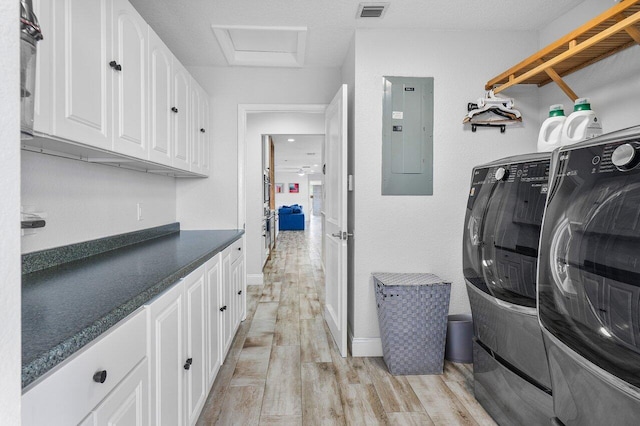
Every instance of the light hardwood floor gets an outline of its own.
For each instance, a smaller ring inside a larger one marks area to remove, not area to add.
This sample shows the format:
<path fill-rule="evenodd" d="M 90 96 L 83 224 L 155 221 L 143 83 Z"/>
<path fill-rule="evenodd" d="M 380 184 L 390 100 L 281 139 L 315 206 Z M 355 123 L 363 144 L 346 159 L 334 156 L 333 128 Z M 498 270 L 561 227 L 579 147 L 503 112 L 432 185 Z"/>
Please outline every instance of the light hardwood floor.
<path fill-rule="evenodd" d="M 495 425 L 493 421 L 473 397 L 471 365 L 446 362 L 444 375 L 408 376 L 393 376 L 388 373 L 382 358 L 341 358 L 323 319 L 324 279 L 321 263 L 320 223 L 315 219 L 306 231 L 280 231 L 276 248 L 264 269 L 265 286 L 248 286 L 247 318 L 241 325 L 228 355 L 221 368 L 197 425 L 467 425 Z"/>

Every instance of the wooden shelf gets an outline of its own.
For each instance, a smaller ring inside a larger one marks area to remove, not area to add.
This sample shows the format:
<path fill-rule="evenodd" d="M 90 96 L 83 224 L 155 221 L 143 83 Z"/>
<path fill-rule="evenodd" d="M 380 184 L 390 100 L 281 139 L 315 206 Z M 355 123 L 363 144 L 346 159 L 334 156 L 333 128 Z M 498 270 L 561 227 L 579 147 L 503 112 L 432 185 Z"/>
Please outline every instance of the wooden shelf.
<path fill-rule="evenodd" d="M 535 84 L 540 87 L 555 81 L 566 94 L 573 100 L 579 98 L 561 78 L 588 66 L 636 44 L 640 44 L 640 29 L 637 24 L 640 20 L 640 0 L 624 0 L 555 42 L 529 57 L 513 67 L 487 82 L 485 90 L 493 89 L 496 94 L 516 84 Z"/>

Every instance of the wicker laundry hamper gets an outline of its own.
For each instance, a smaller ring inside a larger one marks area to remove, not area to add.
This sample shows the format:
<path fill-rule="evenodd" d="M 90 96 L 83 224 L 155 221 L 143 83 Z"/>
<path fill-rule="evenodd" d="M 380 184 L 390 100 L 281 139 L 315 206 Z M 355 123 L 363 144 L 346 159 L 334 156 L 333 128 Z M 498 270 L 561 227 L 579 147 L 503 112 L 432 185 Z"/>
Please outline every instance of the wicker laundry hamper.
<path fill-rule="evenodd" d="M 443 367 L 451 282 L 445 282 L 435 274 L 421 273 L 372 273 L 373 276 L 384 360 L 390 373 L 394 375 L 411 375 L 442 374 Z"/>

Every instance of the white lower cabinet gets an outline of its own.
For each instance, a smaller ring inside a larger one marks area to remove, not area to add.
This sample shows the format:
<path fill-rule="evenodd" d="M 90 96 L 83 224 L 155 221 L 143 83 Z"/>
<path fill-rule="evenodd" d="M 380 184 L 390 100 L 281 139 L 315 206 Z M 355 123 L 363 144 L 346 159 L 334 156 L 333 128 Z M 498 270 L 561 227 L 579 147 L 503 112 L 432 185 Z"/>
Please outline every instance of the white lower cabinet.
<path fill-rule="evenodd" d="M 81 426 L 142 426 L 149 425 L 149 367 L 147 357 L 117 386 L 117 387 L 81 424 Z"/>
<path fill-rule="evenodd" d="M 147 351 L 147 309 L 139 309 L 96 340 L 25 389 L 22 398 L 22 426 L 59 425 L 74 425 L 79 423 L 106 398 L 116 398 L 121 391 L 121 385 L 141 362 L 146 363 Z M 139 402 L 147 405 L 142 408 L 148 412 L 148 398 L 146 396 Z M 139 390 L 148 396 L 148 388 L 146 384 Z"/>
<path fill-rule="evenodd" d="M 241 320 L 245 314 L 245 292 L 243 242 L 241 238 L 123 320 L 96 340 L 25 389 L 22 398 L 22 425 L 80 425 L 84 426 L 117 425 L 191 426 L 196 423 L 207 397 Z"/>
<path fill-rule="evenodd" d="M 243 250 L 244 236 L 222 251 L 222 267 L 221 298 L 221 328 L 222 332 L 221 359 L 224 359 L 229 350 L 238 327 L 242 319 L 244 319 L 245 303 L 245 297 L 246 293 L 245 288 L 244 261 Z"/>
<path fill-rule="evenodd" d="M 208 390 L 205 373 L 206 359 L 205 351 L 206 343 L 206 301 L 205 266 L 203 265 L 149 304 L 150 310 L 152 365 L 152 425 L 188 425 L 195 424 L 205 401 Z"/>
<path fill-rule="evenodd" d="M 220 328 L 221 320 L 220 302 L 221 298 L 220 292 L 221 288 L 221 255 L 220 253 L 205 263 L 207 306 L 207 385 L 209 389 L 213 384 L 222 362 L 221 345 L 221 332 Z"/>

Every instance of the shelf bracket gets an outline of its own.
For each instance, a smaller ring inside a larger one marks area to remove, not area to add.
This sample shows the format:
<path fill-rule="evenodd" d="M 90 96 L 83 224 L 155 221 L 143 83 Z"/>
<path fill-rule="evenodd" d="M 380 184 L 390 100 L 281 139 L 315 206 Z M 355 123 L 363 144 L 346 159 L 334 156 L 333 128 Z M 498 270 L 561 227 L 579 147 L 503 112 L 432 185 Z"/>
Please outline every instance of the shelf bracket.
<path fill-rule="evenodd" d="M 574 91 L 566 84 L 562 78 L 553 68 L 550 67 L 545 69 L 546 74 L 552 79 L 569 98 L 573 101 L 579 98 Z"/>
<path fill-rule="evenodd" d="M 637 44 L 640 44 L 640 30 L 634 26 L 630 26 L 625 28 L 625 30 L 630 37 L 632 37 Z M 614 19 L 618 22 L 620 22 L 627 18 L 626 14 L 620 14 L 615 16 Z"/>

